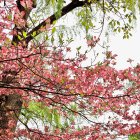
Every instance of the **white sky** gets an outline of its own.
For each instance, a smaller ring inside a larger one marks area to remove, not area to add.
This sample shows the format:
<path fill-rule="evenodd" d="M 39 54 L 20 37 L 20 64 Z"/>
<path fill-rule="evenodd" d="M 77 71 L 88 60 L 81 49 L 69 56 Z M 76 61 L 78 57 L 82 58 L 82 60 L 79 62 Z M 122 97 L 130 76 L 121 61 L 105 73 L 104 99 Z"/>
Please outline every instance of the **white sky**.
<path fill-rule="evenodd" d="M 136 25 L 137 25 L 133 31 L 133 36 L 128 39 L 122 39 L 122 36 L 118 35 L 117 35 L 110 37 L 110 48 L 114 53 L 118 54 L 117 60 L 118 60 L 117 68 L 121 69 L 126 68 L 129 66 L 130 66 L 127 61 L 129 57 L 130 58 L 134 60 L 134 65 L 138 63 L 140 63 L 140 23 L 139 25 L 140 21 L 140 17 L 139 20 L 138 20 Z"/>
<path fill-rule="evenodd" d="M 110 46 L 109 49 L 113 54 L 117 54 L 119 56 L 115 57 L 117 58 L 117 65 L 114 67 L 118 69 L 123 69 L 128 67 L 131 65 L 126 61 L 130 58 L 135 61 L 131 63 L 134 67 L 137 63 L 140 63 L 140 30 L 140 18 L 138 17 L 139 20 L 138 20 L 136 25 L 132 32 L 132 37 L 131 37 L 128 39 L 123 39 L 123 35 L 121 33 L 117 34 L 113 34 L 109 35 L 109 42 L 106 44 Z M 76 37 L 75 41 L 70 44 L 70 46 L 72 49 L 81 45 L 84 49 L 86 45 L 84 38 L 85 37 Z M 99 58 L 101 58 L 103 57 L 102 51 L 104 51 L 101 47 L 97 45 L 95 48 L 96 51 L 101 53 Z M 106 38 L 103 33 L 103 35 L 101 37 L 101 41 L 98 43 L 103 44 L 100 42 L 102 42 L 107 39 Z M 68 22 L 69 25 L 72 24 L 72 20 Z M 73 50 L 73 54 L 70 55 L 74 55 L 74 51 Z M 99 62 L 97 61 L 101 59 L 99 59 L 95 62 Z M 60 24 L 62 24 L 61 21 Z M 92 57 L 92 54 L 91 55 Z"/>

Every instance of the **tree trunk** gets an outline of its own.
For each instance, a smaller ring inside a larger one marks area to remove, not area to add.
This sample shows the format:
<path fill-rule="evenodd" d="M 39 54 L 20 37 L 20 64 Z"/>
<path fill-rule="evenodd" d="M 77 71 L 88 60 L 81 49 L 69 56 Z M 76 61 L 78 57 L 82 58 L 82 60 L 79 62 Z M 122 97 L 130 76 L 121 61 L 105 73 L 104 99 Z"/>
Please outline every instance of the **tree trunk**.
<path fill-rule="evenodd" d="M 1 95 L 0 98 L 0 136 L 5 135 L 3 136 L 7 135 L 7 133 L 8 131 L 13 132 L 15 131 L 18 119 L 18 117 L 20 113 L 22 105 L 21 97 L 17 94 L 11 94 L 9 95 Z"/>

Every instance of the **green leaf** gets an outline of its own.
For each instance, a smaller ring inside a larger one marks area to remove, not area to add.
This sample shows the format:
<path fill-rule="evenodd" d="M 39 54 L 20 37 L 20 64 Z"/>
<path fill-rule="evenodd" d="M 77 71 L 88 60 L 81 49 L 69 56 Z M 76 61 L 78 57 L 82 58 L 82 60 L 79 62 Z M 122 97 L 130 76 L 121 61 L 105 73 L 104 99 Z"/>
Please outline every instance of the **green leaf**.
<path fill-rule="evenodd" d="M 63 38 L 63 34 L 62 32 L 59 36 L 59 43 L 62 45 L 64 42 Z"/>
<path fill-rule="evenodd" d="M 22 33 L 24 38 L 28 37 L 27 36 L 27 32 L 23 31 Z"/>
<path fill-rule="evenodd" d="M 117 25 L 120 25 L 120 23 L 121 22 L 117 21 Z"/>
<path fill-rule="evenodd" d="M 60 116 L 57 111 L 56 108 L 53 112 L 54 117 L 54 121 L 57 127 L 60 128 L 61 128 L 60 120 Z"/>
<path fill-rule="evenodd" d="M 44 108 L 45 116 L 50 124 L 51 123 L 52 123 L 53 116 L 51 110 L 47 107 Z"/>
<path fill-rule="evenodd" d="M 52 45 L 54 42 L 54 37 L 52 35 L 51 40 Z"/>
<path fill-rule="evenodd" d="M 123 39 L 126 39 L 126 35 L 125 36 L 124 34 Z"/>
<path fill-rule="evenodd" d="M 36 31 L 34 31 L 31 36 L 34 37 L 36 36 Z"/>
<path fill-rule="evenodd" d="M 47 34 L 45 38 L 47 41 L 49 38 Z"/>
<path fill-rule="evenodd" d="M 122 28 L 118 28 L 118 32 L 120 33 L 121 29 Z"/>
<path fill-rule="evenodd" d="M 78 105 L 74 104 L 72 106 L 71 104 L 71 109 L 75 111 L 77 110 L 77 106 Z"/>
<path fill-rule="evenodd" d="M 12 14 L 10 14 L 7 16 L 8 20 L 11 20 L 12 18 Z"/>
<path fill-rule="evenodd" d="M 76 48 L 78 52 L 81 48 L 81 47 L 80 45 L 78 48 Z"/>
<path fill-rule="evenodd" d="M 56 28 L 54 26 L 52 29 L 52 34 L 54 34 L 56 32 Z"/>
<path fill-rule="evenodd" d="M 22 37 L 19 35 L 17 36 L 19 40 L 22 40 Z"/>

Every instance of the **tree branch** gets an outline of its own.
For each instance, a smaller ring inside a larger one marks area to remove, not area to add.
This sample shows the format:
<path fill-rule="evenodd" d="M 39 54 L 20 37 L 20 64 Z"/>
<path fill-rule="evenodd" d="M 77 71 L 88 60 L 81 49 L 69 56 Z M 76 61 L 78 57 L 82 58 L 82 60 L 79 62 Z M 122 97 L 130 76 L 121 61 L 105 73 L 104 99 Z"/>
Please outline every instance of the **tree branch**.
<path fill-rule="evenodd" d="M 81 7 L 85 5 L 86 4 L 88 4 L 88 2 L 86 1 L 73 0 L 71 3 L 66 6 L 62 8 L 62 11 L 61 16 L 56 18 L 56 16 L 54 16 L 58 13 L 57 12 L 52 15 L 42 22 L 37 26 L 30 31 L 27 35 L 27 37 L 20 41 L 25 41 L 27 45 L 34 37 L 32 36 L 33 32 L 36 32 L 36 35 L 35 36 L 39 35 L 41 33 L 40 29 L 44 27 L 48 24 L 48 22 L 49 20 L 51 25 L 55 20 L 57 20 L 68 13 L 74 9 L 78 7 Z"/>
<path fill-rule="evenodd" d="M 25 26 L 20 26 L 19 22 L 16 23 L 15 21 L 15 27 L 14 27 L 13 31 L 17 33 L 13 35 L 12 45 L 13 44 L 17 44 L 21 41 L 20 40 L 18 37 L 18 34 L 21 38 L 22 36 L 22 34 L 25 30 L 25 33 L 28 26 L 27 25 L 27 20 L 29 16 L 31 11 L 32 11 L 32 8 L 30 9 L 25 6 L 23 7 L 20 0 L 16 0 L 17 9 L 19 10 L 19 13 L 15 13 L 15 14 L 19 14 L 20 15 L 23 11 L 25 13 L 23 17 L 21 17 L 26 23 L 25 22 Z M 32 6 L 33 8 L 37 7 L 34 5 L 34 2 Z M 28 44 L 24 44 L 24 47 L 28 46 L 26 45 Z M 25 4 L 26 6 L 26 1 Z M 15 20 L 15 16 L 14 19 Z"/>

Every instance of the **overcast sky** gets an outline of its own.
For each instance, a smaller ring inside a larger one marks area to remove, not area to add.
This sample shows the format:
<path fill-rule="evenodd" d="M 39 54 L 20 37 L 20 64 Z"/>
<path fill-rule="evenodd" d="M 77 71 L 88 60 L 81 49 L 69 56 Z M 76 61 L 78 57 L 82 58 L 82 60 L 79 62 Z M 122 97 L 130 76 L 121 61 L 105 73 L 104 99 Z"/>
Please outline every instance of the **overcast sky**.
<path fill-rule="evenodd" d="M 140 20 L 138 20 L 135 28 L 133 31 L 133 36 L 128 39 L 129 40 L 125 39 L 122 39 L 122 36 L 118 35 L 112 36 L 110 38 L 110 48 L 114 53 L 118 54 L 117 60 L 118 60 L 117 68 L 121 69 L 125 68 L 129 66 L 130 65 L 126 62 L 128 58 L 130 58 L 134 60 L 134 64 L 140 63 L 140 23 L 139 25 L 140 21 Z"/>
<path fill-rule="evenodd" d="M 134 31 L 133 29 L 132 34 L 133 36 L 128 39 L 123 39 L 123 35 L 121 34 L 113 34 L 109 35 L 109 40 L 107 44 L 108 45 L 110 46 L 109 50 L 110 50 L 114 53 L 112 54 L 116 53 L 118 55 L 117 58 L 117 65 L 115 67 L 118 69 L 122 69 L 126 68 L 131 65 L 126 61 L 130 58 L 135 61 L 131 64 L 135 66 L 138 63 L 140 63 L 140 23 L 140 15 L 138 18 L 137 24 L 135 26 Z M 71 43 L 70 46 L 73 49 L 74 47 L 83 46 L 84 49 L 86 45 L 84 38 L 80 37 L 77 37 L 74 42 Z M 101 49 L 101 47 L 97 45 L 95 48 L 96 51 L 100 52 L 100 57 L 98 58 L 102 58 L 103 57 L 102 53 L 103 49 Z M 103 33 L 101 37 L 101 41 L 98 43 L 102 44 L 103 41 L 107 39 L 106 38 Z M 67 25 L 69 24 L 69 25 L 73 24 L 73 20 L 69 20 L 69 21 Z M 73 55 L 74 55 L 74 51 L 73 50 Z M 90 55 L 93 57 L 93 54 Z M 62 24 L 61 21 L 60 24 Z M 89 54 L 88 56 L 90 56 Z M 94 34 L 93 35 L 94 37 Z"/>

